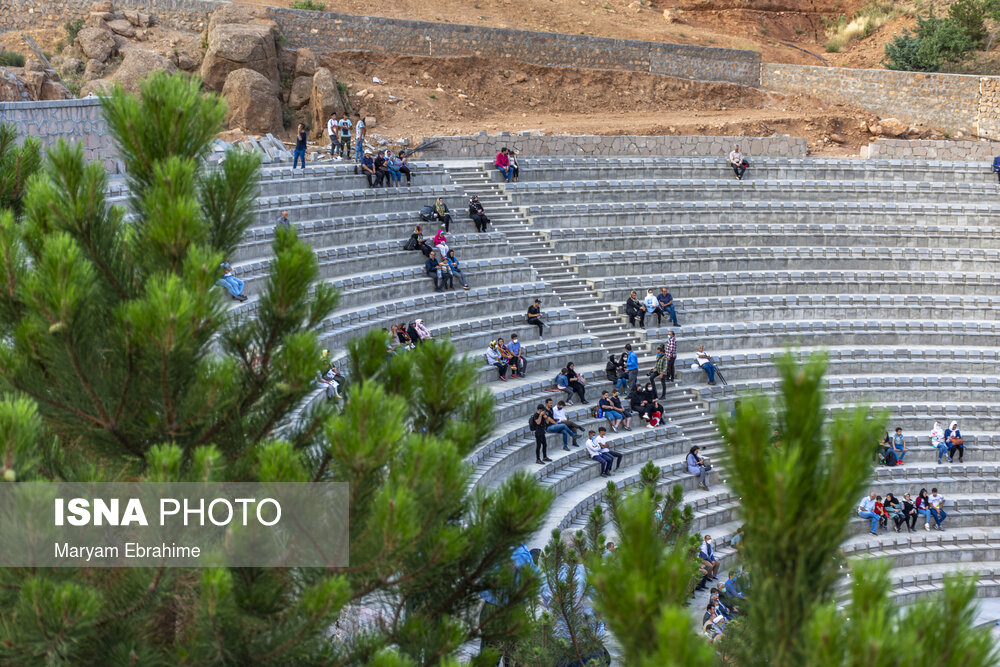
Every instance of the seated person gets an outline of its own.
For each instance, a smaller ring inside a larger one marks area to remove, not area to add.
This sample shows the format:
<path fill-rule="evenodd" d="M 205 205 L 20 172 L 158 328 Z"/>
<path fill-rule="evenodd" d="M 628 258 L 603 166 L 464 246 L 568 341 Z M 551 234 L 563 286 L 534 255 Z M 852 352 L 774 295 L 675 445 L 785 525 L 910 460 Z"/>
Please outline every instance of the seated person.
<path fill-rule="evenodd" d="M 705 351 L 703 346 L 698 346 L 697 351 L 696 360 L 698 364 L 708 377 L 708 385 L 715 385 L 715 376 L 716 370 L 714 365 L 711 361 L 711 356 Z"/>
<path fill-rule="evenodd" d="M 374 187 L 388 187 L 389 173 L 385 156 L 381 152 L 376 154 L 373 162 L 375 177 Z"/>
<path fill-rule="evenodd" d="M 574 432 L 578 430 L 583 433 L 585 429 L 583 427 L 568 419 L 565 409 L 567 405 L 566 402 L 561 400 L 556 405 L 552 410 L 554 419 L 559 423 L 565 424 L 567 426 Z M 547 402 L 551 400 L 549 398 Z"/>
<path fill-rule="evenodd" d="M 446 204 L 444 203 L 443 198 L 439 197 L 434 206 L 434 210 L 439 220 L 443 222 L 445 231 L 450 231 L 450 227 L 451 219 L 450 212 Z"/>
<path fill-rule="evenodd" d="M 397 184 L 401 182 L 401 168 L 403 165 L 402 161 L 397 157 L 392 154 L 391 150 L 385 150 L 385 164 L 390 182 Z"/>
<path fill-rule="evenodd" d="M 508 367 L 498 349 L 496 341 L 491 341 L 485 354 L 485 360 L 487 364 L 496 368 L 498 372 L 499 379 L 506 382 L 506 375 Z"/>
<path fill-rule="evenodd" d="M 411 235 L 411 236 L 406 245 L 405 249 L 410 250 L 420 250 L 426 258 L 433 249 L 426 242 L 422 234 L 422 226 L 416 225 Z"/>
<path fill-rule="evenodd" d="M 893 436 L 892 445 L 893 452 L 897 461 L 897 465 L 903 465 L 903 459 L 906 453 L 905 441 L 901 427 L 897 427 L 895 430 L 895 435 Z"/>
<path fill-rule="evenodd" d="M 453 288 L 453 283 L 451 273 L 447 268 L 447 264 L 439 261 L 434 251 L 431 250 L 425 263 L 425 272 L 433 279 L 436 292 L 442 292 L 444 287 Z"/>
<path fill-rule="evenodd" d="M 554 379 L 554 384 L 558 390 L 565 392 L 567 396 L 566 403 L 568 405 L 573 405 L 572 396 L 573 398 L 574 391 L 570 386 L 569 380 L 567 374 L 567 369 L 563 367 Z"/>
<path fill-rule="evenodd" d="M 445 258 L 450 248 L 447 244 L 447 240 L 443 229 L 439 228 L 433 239 L 432 244 L 439 254 L 438 256 L 441 258 Z"/>
<path fill-rule="evenodd" d="M 516 358 L 506 345 L 504 339 L 498 338 L 496 341 L 496 348 L 501 358 L 509 367 L 513 377 L 518 377 L 518 370 L 516 362 Z"/>
<path fill-rule="evenodd" d="M 638 300 L 635 289 L 630 294 L 625 304 L 625 310 L 630 325 L 634 327 L 636 319 L 638 318 L 640 328 L 644 328 L 644 321 L 646 313 L 646 309 L 644 304 Z"/>
<path fill-rule="evenodd" d="M 225 287 L 229 292 L 234 300 L 242 302 L 246 301 L 248 297 L 242 293 L 245 283 L 241 280 L 235 277 L 234 273 L 229 262 L 224 262 L 220 265 L 223 269 L 223 275 L 220 279 L 216 281 L 216 284 Z"/>
<path fill-rule="evenodd" d="M 957 421 L 952 421 L 948 429 L 944 430 L 944 440 L 949 449 L 948 456 L 952 461 L 957 453 L 958 455 L 958 463 L 964 463 L 964 440 L 958 427 Z"/>
<path fill-rule="evenodd" d="M 616 433 L 618 432 L 618 427 L 625 419 L 624 414 L 616 409 L 610 398 L 609 392 L 606 390 L 602 392 L 598 405 L 604 416 L 610 421 L 612 430 Z"/>
<path fill-rule="evenodd" d="M 657 314 L 657 325 L 661 327 L 663 312 L 659 305 L 659 301 L 651 288 L 647 290 L 647 294 L 644 300 L 644 304 L 647 314 Z"/>
<path fill-rule="evenodd" d="M 596 432 L 591 429 L 588 433 L 589 437 L 585 444 L 588 456 L 595 461 L 599 463 L 601 470 L 600 475 L 604 477 L 610 476 L 613 459 L 610 455 L 605 455 L 602 451 L 602 447 L 596 440 Z"/>
<path fill-rule="evenodd" d="M 453 249 L 449 249 L 445 255 L 445 259 L 452 275 L 458 277 L 465 290 L 469 290 L 470 288 L 466 279 L 465 278 Z"/>
<path fill-rule="evenodd" d="M 619 472 L 621 469 L 621 463 L 623 459 L 623 454 L 615 451 L 610 448 L 606 428 L 602 426 L 598 428 L 599 434 L 593 441 L 601 447 L 601 453 L 607 457 L 611 457 L 616 461 L 614 470 L 610 472 Z"/>
<path fill-rule="evenodd" d="M 379 185 L 381 182 L 376 171 L 374 160 L 372 157 L 371 152 L 366 150 L 363 158 L 361 161 L 361 169 L 363 174 L 366 178 L 370 187 L 376 187 L 377 182 Z"/>
<path fill-rule="evenodd" d="M 519 375 L 523 378 L 526 376 L 526 361 L 524 348 L 520 342 L 516 332 L 511 334 L 511 339 L 507 347 L 514 356 Z"/>
<path fill-rule="evenodd" d="M 581 403 L 586 404 L 588 403 L 585 397 L 585 380 L 582 376 L 577 374 L 573 362 L 568 362 L 565 373 L 568 380 L 570 388 L 574 390 L 580 397 Z"/>
<path fill-rule="evenodd" d="M 470 200 L 469 211 L 469 216 L 473 221 L 478 232 L 486 232 L 490 220 L 485 214 L 484 209 L 477 196 L 474 195 Z"/>
<path fill-rule="evenodd" d="M 889 516 L 884 507 L 882 496 L 876 496 L 876 501 L 874 511 L 878 518 L 879 527 L 885 528 L 887 525 Z"/>

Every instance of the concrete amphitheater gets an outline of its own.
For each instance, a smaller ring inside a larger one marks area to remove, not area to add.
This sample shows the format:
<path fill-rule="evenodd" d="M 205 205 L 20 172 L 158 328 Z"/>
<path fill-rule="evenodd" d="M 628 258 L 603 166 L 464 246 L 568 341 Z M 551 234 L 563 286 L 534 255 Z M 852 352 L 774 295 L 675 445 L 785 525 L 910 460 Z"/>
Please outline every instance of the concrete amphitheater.
<path fill-rule="evenodd" d="M 696 515 L 694 530 L 713 534 L 725 569 L 734 556 L 728 541 L 738 528 L 738 500 L 722 482 L 725 471 L 712 471 L 709 492 L 701 491 L 683 466 L 684 453 L 695 443 L 712 455 L 721 445 L 711 415 L 745 391 L 773 393 L 777 385 L 772 359 L 791 344 L 799 355 L 825 348 L 830 356 L 828 404 L 831 413 L 862 401 L 888 410 L 891 426 L 903 426 L 910 450 L 903 467 L 876 469 L 874 489 L 902 494 L 936 486 L 948 499 L 947 531 L 870 535 L 860 519 L 844 551 L 856 558 L 893 557 L 893 594 L 902 605 L 941 588 L 945 572 L 977 573 L 981 624 L 1000 620 L 1000 387 L 997 380 L 1000 235 L 989 219 L 1000 212 L 997 186 L 986 163 L 757 157 L 743 182 L 736 182 L 722 157 L 550 157 L 521 159 L 521 183 L 504 184 L 487 159 L 442 159 L 416 163 L 414 187 L 373 189 L 345 163 L 311 165 L 305 176 L 269 166 L 263 171 L 258 220 L 231 261 L 251 298 L 233 307 L 250 315 L 266 275 L 274 222 L 283 208 L 319 257 L 323 279 L 341 288 L 340 307 L 322 326 L 322 344 L 340 358 L 350 337 L 420 317 L 435 336 L 449 336 L 460 350 L 479 360 L 489 340 L 517 332 L 528 352 L 529 378 L 498 383 L 494 369 L 483 365 L 478 379 L 496 396 L 496 428 L 471 456 L 475 485 L 490 488 L 518 469 L 527 469 L 558 496 L 533 546 L 542 546 L 553 528 L 577 529 L 602 498 L 606 482 L 581 448 L 563 452 L 556 434 L 550 436 L 551 463 L 538 467 L 526 418 L 544 398 L 560 396 L 545 391 L 558 369 L 571 360 L 586 378 L 592 405 L 605 387 L 604 362 L 627 342 L 638 346 L 643 372 L 652 367 L 652 353 L 668 328 L 629 329 L 622 307 L 630 289 L 669 287 L 678 310 L 678 381 L 667 387 L 665 427 L 616 433 L 613 446 L 625 454 L 626 472 L 611 479 L 622 488 L 632 486 L 649 460 L 659 466 L 664 487 L 680 483 Z M 435 293 L 423 272 L 422 255 L 402 250 L 421 206 L 441 196 L 456 214 L 449 240 L 462 261 L 471 289 Z M 959 420 L 968 448 L 964 464 L 937 465 L 927 435 L 934 420 Z M 707 386 L 702 372 L 689 369 L 699 343 L 718 359 L 729 385 Z M 479 195 L 493 223 L 487 234 L 477 234 L 465 211 L 472 194 Z M 523 315 L 535 297 L 542 299 L 549 326 L 544 342 Z M 586 406 L 574 405 L 568 414 L 585 427 L 597 426 Z"/>

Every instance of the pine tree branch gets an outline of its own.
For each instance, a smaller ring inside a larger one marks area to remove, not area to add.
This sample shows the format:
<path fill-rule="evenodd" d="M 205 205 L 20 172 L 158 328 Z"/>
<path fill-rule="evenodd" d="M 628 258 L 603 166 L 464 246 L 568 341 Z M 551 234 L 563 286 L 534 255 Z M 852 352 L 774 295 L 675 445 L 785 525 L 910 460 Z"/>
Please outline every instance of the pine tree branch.
<path fill-rule="evenodd" d="M 298 642 L 306 633 L 311 628 L 324 616 L 329 609 L 331 604 L 329 596 L 325 601 L 323 607 L 314 614 L 303 624 L 298 633 L 291 637 L 276 649 L 260 658 L 259 661 L 265 663 L 282 654 Z"/>
<path fill-rule="evenodd" d="M 147 588 L 139 599 L 129 607 L 119 610 L 112 614 L 96 622 L 96 627 L 103 627 L 111 622 L 127 618 L 140 609 L 155 592 L 158 588 L 165 568 L 164 566 L 160 566 Z"/>
<path fill-rule="evenodd" d="M 123 383 L 122 390 L 115 412 L 113 419 L 114 424 L 117 425 L 123 411 L 127 397 L 129 393 L 134 366 L 134 354 L 130 344 L 131 336 L 131 325 L 126 322 L 125 340 L 126 372 Z"/>

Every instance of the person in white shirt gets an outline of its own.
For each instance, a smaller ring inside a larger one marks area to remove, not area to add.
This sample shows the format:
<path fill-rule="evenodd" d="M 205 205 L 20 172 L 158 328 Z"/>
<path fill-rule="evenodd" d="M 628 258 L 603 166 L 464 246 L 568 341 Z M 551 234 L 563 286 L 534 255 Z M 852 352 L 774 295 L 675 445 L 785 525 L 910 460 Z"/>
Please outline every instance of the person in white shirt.
<path fill-rule="evenodd" d="M 566 405 L 566 401 L 559 401 L 557 405 L 552 409 L 554 418 L 557 422 L 566 424 L 574 432 L 578 430 L 583 433 L 585 429 L 574 422 L 568 419 L 565 409 Z"/>
<path fill-rule="evenodd" d="M 944 496 L 939 494 L 936 488 L 932 488 L 928 502 L 930 509 L 930 515 L 935 519 L 935 529 L 943 531 L 942 522 L 948 516 L 943 508 L 945 500 Z"/>
<path fill-rule="evenodd" d="M 335 113 L 331 113 L 327 123 L 327 133 L 330 140 L 330 153 L 331 157 L 336 157 L 340 146 L 338 134 L 339 132 L 339 124 Z"/>
<path fill-rule="evenodd" d="M 357 162 L 360 162 L 362 158 L 364 146 L 364 140 L 366 136 L 366 126 L 359 113 L 355 113 L 355 137 L 356 143 L 355 158 Z"/>
<path fill-rule="evenodd" d="M 740 151 L 739 145 L 734 145 L 733 150 L 729 155 L 729 162 L 738 180 L 742 180 L 743 175 L 746 169 L 744 156 Z"/>
<path fill-rule="evenodd" d="M 599 445 L 601 449 L 601 453 L 607 456 L 612 457 L 617 460 L 613 472 L 620 472 L 623 455 L 611 449 L 608 444 L 608 439 L 606 436 L 606 427 L 599 427 L 599 435 L 594 440 L 595 444 Z"/>
<path fill-rule="evenodd" d="M 876 494 L 873 490 L 870 494 L 862 499 L 859 505 L 858 512 L 858 517 L 870 520 L 870 533 L 877 536 L 877 529 L 879 517 L 874 511 L 876 503 Z"/>
<path fill-rule="evenodd" d="M 648 315 L 655 313 L 658 319 L 657 323 L 659 327 L 662 323 L 663 311 L 659 304 L 659 301 L 653 291 L 653 289 L 648 289 L 647 294 L 644 299 L 644 304 Z"/>
<path fill-rule="evenodd" d="M 611 465 L 613 461 L 612 457 L 603 453 L 601 445 L 596 440 L 596 432 L 591 429 L 588 433 L 589 437 L 585 444 L 586 449 L 589 457 L 598 462 L 601 466 L 601 471 L 600 475 L 606 477 L 610 476 Z"/>
<path fill-rule="evenodd" d="M 705 371 L 708 378 L 708 385 L 715 385 L 715 376 L 716 370 L 714 364 L 711 363 L 711 356 L 705 351 L 703 346 L 698 346 L 697 351 L 696 360 L 701 369 Z"/>

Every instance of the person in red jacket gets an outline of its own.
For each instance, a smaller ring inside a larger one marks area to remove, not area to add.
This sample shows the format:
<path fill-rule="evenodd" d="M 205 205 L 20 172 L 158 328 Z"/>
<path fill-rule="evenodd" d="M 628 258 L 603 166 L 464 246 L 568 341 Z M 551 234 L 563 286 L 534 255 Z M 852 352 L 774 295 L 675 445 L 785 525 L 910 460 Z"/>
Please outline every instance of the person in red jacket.
<path fill-rule="evenodd" d="M 506 182 L 511 182 L 512 176 L 512 171 L 509 160 L 507 147 L 503 147 L 496 157 L 495 166 L 503 175 Z"/>

